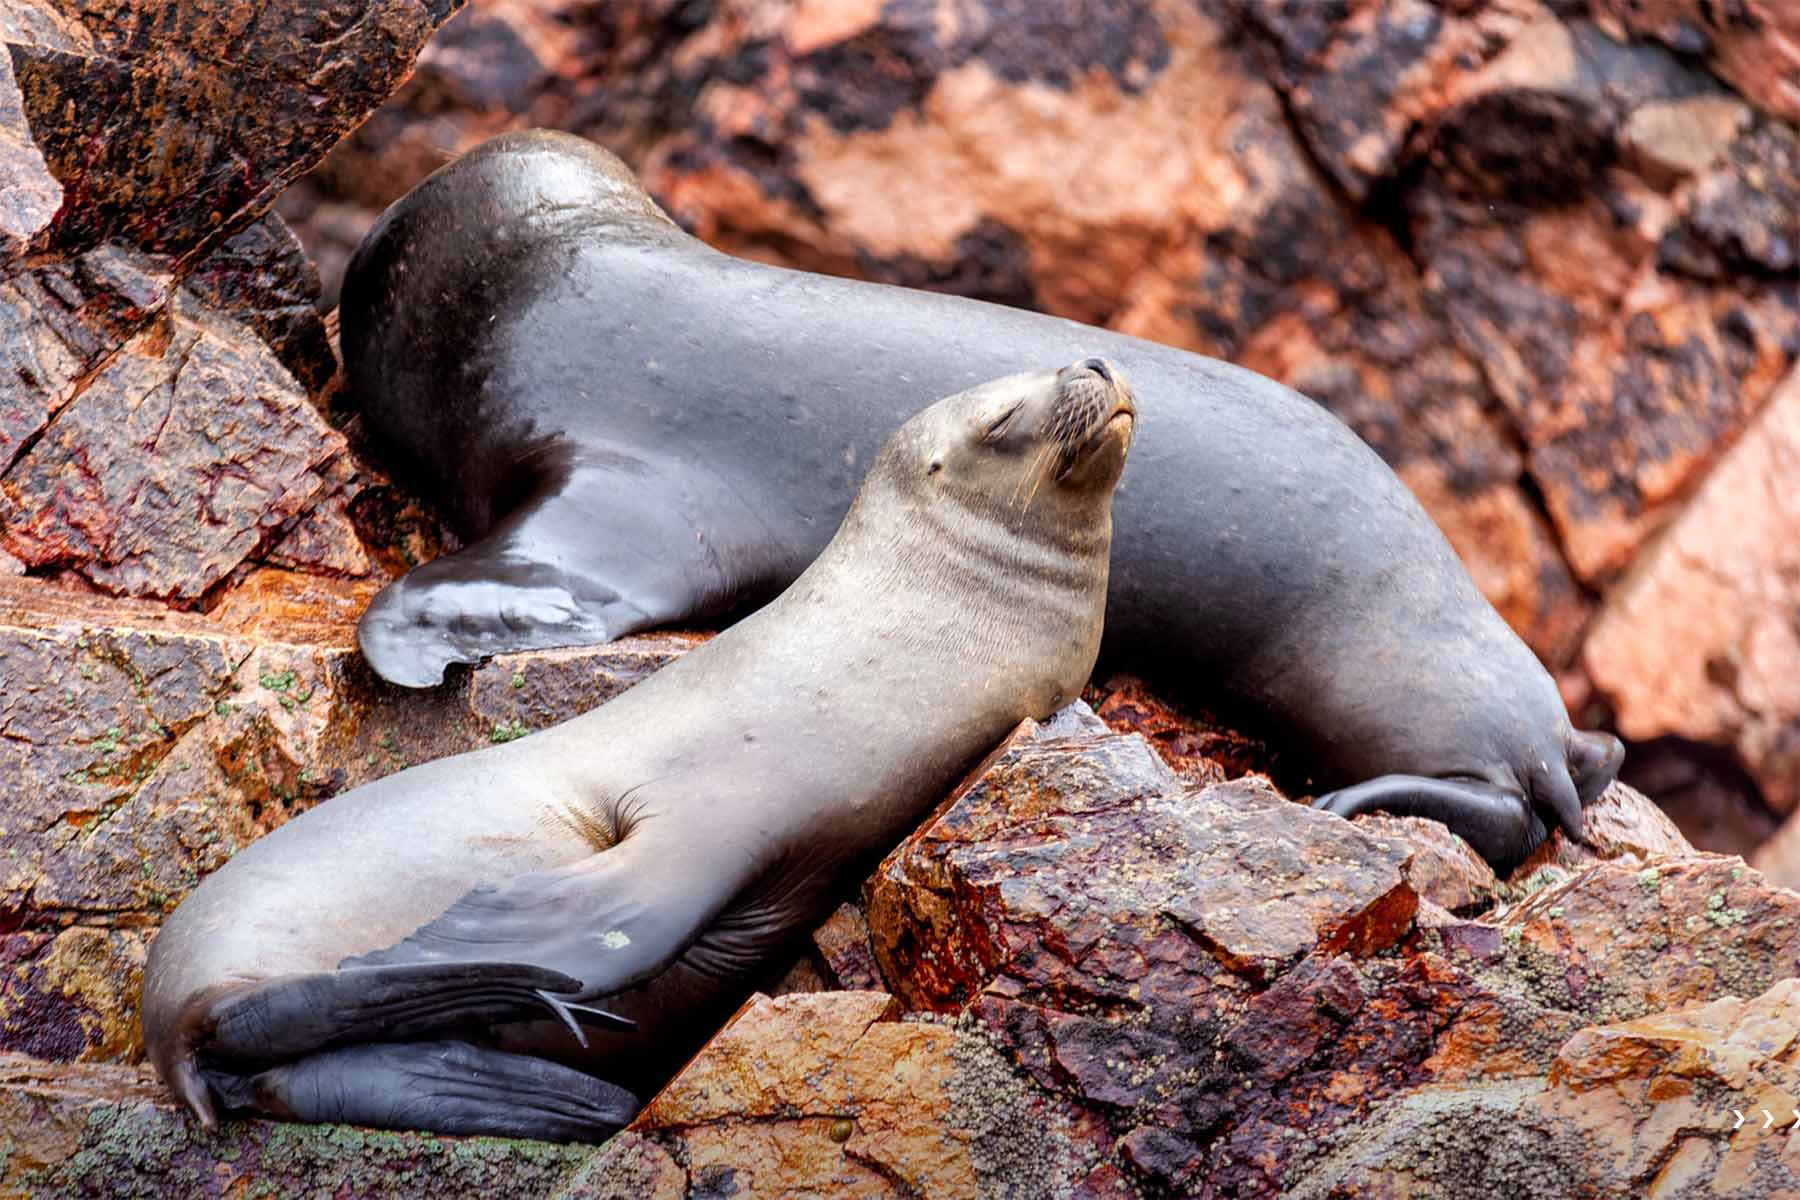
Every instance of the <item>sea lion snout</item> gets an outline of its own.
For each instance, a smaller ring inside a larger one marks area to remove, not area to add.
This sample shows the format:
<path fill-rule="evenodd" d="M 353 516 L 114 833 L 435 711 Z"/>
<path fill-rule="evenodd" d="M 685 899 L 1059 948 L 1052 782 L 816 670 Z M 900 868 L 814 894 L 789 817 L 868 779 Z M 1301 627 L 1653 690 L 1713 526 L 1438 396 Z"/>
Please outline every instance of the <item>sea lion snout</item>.
<path fill-rule="evenodd" d="M 1078 361 L 1057 372 L 1057 393 L 1046 428 L 1046 437 L 1061 448 L 1056 477 L 1060 483 L 1095 483 L 1109 487 L 1116 479 L 1130 445 L 1136 417 L 1135 401 L 1129 381 L 1115 363 L 1092 356 Z"/>

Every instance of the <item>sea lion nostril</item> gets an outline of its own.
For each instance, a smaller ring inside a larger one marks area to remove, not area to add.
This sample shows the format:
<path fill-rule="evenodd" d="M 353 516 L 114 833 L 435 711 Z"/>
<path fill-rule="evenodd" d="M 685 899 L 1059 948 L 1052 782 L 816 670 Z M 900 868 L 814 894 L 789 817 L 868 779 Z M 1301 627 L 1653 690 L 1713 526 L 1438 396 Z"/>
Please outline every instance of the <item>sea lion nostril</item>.
<path fill-rule="evenodd" d="M 1098 376 L 1104 381 L 1109 383 L 1113 382 L 1113 375 L 1107 363 L 1102 359 L 1095 356 L 1084 360 L 1081 365 Z"/>

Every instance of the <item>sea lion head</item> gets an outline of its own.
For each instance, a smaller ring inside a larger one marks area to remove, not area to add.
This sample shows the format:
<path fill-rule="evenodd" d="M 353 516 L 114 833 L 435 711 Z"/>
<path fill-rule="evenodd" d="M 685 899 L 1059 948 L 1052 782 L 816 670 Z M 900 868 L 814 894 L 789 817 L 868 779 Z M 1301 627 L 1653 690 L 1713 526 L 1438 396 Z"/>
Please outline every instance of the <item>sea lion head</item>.
<path fill-rule="evenodd" d="M 1086 357 L 1063 368 L 1002 377 L 940 400 L 906 421 L 880 449 L 833 543 L 808 572 L 819 589 L 843 588 L 855 599 L 828 601 L 853 607 L 859 626 L 879 631 L 881 641 L 909 647 L 909 670 L 980 681 L 968 693 L 982 698 L 962 716 L 1006 728 L 1024 717 L 1044 718 L 1078 695 L 1096 660 L 1104 622 L 1112 531 L 1112 498 L 1132 441 L 1136 413 L 1130 386 L 1116 364 Z"/>
<path fill-rule="evenodd" d="M 996 516 L 1009 511 L 1022 520 L 1034 511 L 1051 516 L 1100 503 L 1105 511 L 1130 449 L 1136 414 L 1131 386 L 1120 369 L 1108 360 L 1090 356 L 1053 371 L 1032 372 L 1000 378 L 939 401 L 904 425 L 884 452 L 886 472 L 908 482 L 915 493 L 943 492 Z"/>

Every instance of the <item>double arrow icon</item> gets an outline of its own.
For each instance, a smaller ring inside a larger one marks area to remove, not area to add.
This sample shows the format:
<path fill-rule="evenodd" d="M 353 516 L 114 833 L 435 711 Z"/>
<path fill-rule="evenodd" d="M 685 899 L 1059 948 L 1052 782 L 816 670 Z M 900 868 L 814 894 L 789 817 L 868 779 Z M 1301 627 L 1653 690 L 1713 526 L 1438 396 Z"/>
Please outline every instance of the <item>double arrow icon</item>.
<path fill-rule="evenodd" d="M 1764 1130 L 1768 1130 L 1774 1122 L 1775 1118 L 1766 1108 L 1761 1111 L 1765 1119 L 1761 1127 Z M 1742 1127 L 1745 1122 L 1745 1117 L 1739 1110 L 1732 1110 L 1736 1120 L 1732 1128 L 1734 1132 Z M 1794 1120 L 1784 1127 L 1791 1129 L 1800 1129 L 1800 1107 L 1794 1110 Z"/>

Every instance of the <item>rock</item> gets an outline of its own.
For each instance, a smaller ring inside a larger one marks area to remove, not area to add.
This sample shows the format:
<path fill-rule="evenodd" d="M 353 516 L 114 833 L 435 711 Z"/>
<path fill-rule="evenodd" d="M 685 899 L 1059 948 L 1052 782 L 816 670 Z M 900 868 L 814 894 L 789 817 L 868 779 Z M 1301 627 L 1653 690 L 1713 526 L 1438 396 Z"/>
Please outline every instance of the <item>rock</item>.
<path fill-rule="evenodd" d="M 1539 872 L 1551 866 L 1558 877 L 1565 878 L 1599 862 L 1613 861 L 1640 866 L 1660 858 L 1693 856 L 1695 848 L 1658 803 L 1627 784 L 1616 782 L 1584 809 L 1585 844 L 1573 841 L 1559 828 L 1512 873 L 1509 882 L 1516 884 L 1542 878 Z"/>
<path fill-rule="evenodd" d="M 1647 183 L 1614 159 L 1640 111 L 1639 133 L 1675 107 L 1713 103 L 1717 86 L 1654 46 L 1619 47 L 1588 26 L 1547 21 L 1527 26 L 1507 51 L 1459 85 L 1456 102 L 1438 113 L 1418 137 L 1422 171 L 1404 197 L 1428 292 L 1447 308 L 1460 345 L 1474 358 L 1526 449 L 1526 461 L 1578 576 L 1603 581 L 1623 569 L 1644 539 L 1674 514 L 1677 500 L 1764 401 L 1800 347 L 1800 317 L 1782 285 L 1731 286 L 1734 275 L 1677 270 L 1664 243 L 1703 212 L 1712 193 L 1735 215 L 1709 224 L 1754 223 L 1781 188 L 1774 176 L 1737 189 L 1715 181 L 1747 152 L 1733 143 L 1699 179 L 1665 199 L 1666 171 L 1656 167 Z"/>
<path fill-rule="evenodd" d="M 1749 108 L 1731 96 L 1703 95 L 1681 100 L 1650 102 L 1631 112 L 1621 131 L 1621 145 L 1634 161 L 1635 168 L 1649 181 L 1665 188 L 1709 170 L 1751 118 Z"/>
<path fill-rule="evenodd" d="M 1323 1152 L 1282 1194 L 1301 1200 L 1362 1195 L 1763 1196 L 1790 1195 L 1800 1173 L 1800 1149 L 1789 1131 L 1758 1129 L 1764 1106 L 1788 1119 L 1800 1087 L 1793 1032 L 1800 1020 L 1800 980 L 1786 979 L 1751 1001 L 1731 998 L 1582 1030 L 1561 1046 L 1547 1080 L 1425 1088 L 1374 1108 L 1361 1123 L 1328 1142 Z M 1748 1118 L 1736 1129 L 1737 1109 Z"/>
<path fill-rule="evenodd" d="M 1724 6 L 1702 0 L 1590 0 L 1595 16 L 1617 36 L 1653 37 L 1684 55 L 1705 55 L 1712 69 L 1766 112 L 1790 121 L 1800 121 L 1800 13 L 1784 0 L 1736 0 Z"/>
<path fill-rule="evenodd" d="M 1800 371 L 1787 379 L 1739 442 L 1717 466 L 1680 517 L 1611 595 L 1583 648 L 1583 665 L 1615 707 L 1620 731 L 1630 738 L 1647 739 L 1670 735 L 1730 747 L 1761 789 L 1765 802 L 1777 813 L 1792 811 L 1800 801 L 1800 634 L 1793 615 L 1800 607 L 1800 497 L 1781 481 L 1800 476 Z"/>
<path fill-rule="evenodd" d="M 52 591 L 36 580 L 0 580 L 0 869 L 0 1047 L 52 1058 L 130 1060 L 141 1054 L 136 1021 L 137 990 L 147 936 L 182 897 L 242 846 L 317 801 L 416 762 L 518 737 L 596 706 L 697 642 L 693 635 L 661 634 L 593 648 L 503 656 L 424 693 L 392 688 L 377 681 L 353 650 L 353 627 L 371 588 L 267 571 L 241 587 L 252 617 L 227 604 L 210 617 L 170 612 L 157 606 Z"/>
<path fill-rule="evenodd" d="M 1090 1125 L 1032 1087 L 976 1033 L 941 1024 L 899 1021 L 894 998 L 879 992 L 838 992 L 819 995 L 753 998 L 676 1079 L 647 1105 L 629 1131 L 673 1145 L 676 1159 L 686 1167 L 691 1194 L 974 1197 L 991 1194 L 996 1183 L 1015 1194 L 1066 1195 L 1094 1164 Z"/>
<path fill-rule="evenodd" d="M 223 243 L 196 266 L 184 279 L 184 289 L 216 311 L 226 312 L 255 331 L 309 395 L 319 396 L 338 369 L 334 346 L 316 309 L 320 288 L 318 274 L 292 231 L 274 213 L 270 213 Z"/>
<path fill-rule="evenodd" d="M 290 231 L 265 210 L 278 193 L 397 87 L 429 34 L 460 1 L 357 0 L 338 6 L 193 4 L 138 0 L 100 10 L 23 0 L 0 15 L 0 183 L 0 378 L 0 538 L 7 560 L 36 575 L 64 574 L 106 591 L 192 606 L 215 603 L 251 560 L 265 555 L 306 570 L 352 576 L 372 568 L 350 527 L 342 440 L 317 410 L 337 368 L 330 338 L 315 308 L 319 280 Z"/>
<path fill-rule="evenodd" d="M 564 1191 L 575 1169 L 594 1154 L 592 1147 L 366 1130 L 345 1126 L 315 1126 L 232 1120 L 210 1135 L 173 1102 L 146 1068 L 89 1064 L 67 1067 L 0 1053 L 0 1194 L 15 1196 L 143 1197 L 148 1196 L 234 1197 L 251 1194 L 439 1197 L 449 1194 L 489 1194 L 544 1198 L 584 1194 Z"/>
<path fill-rule="evenodd" d="M 1186 994 L 1217 991 L 1220 1004 L 1320 947 L 1376 951 L 1405 932 L 1417 899 L 1399 876 L 1406 854 L 1391 843 L 1364 838 L 1343 821 L 1288 803 L 1260 781 L 1242 780 L 1182 794 L 1173 774 L 1139 737 L 1108 735 L 1069 741 L 1041 741 L 1025 726 L 945 809 L 885 860 L 866 889 L 877 960 L 909 1007 L 952 1012 L 980 994 L 1051 997 L 1071 992 L 1120 998 L 1157 988 Z M 1120 944 L 1115 954 L 1089 956 L 1099 940 Z"/>
<path fill-rule="evenodd" d="M 1760 846 L 1751 860 L 1751 865 L 1766 875 L 1771 882 L 1800 892 L 1800 813 L 1790 817 L 1773 836 Z"/>
<path fill-rule="evenodd" d="M 1265 744 L 1228 728 L 1209 713 L 1192 718 L 1153 695 L 1141 680 L 1128 676 L 1116 676 L 1098 689 L 1106 693 L 1095 711 L 1105 726 L 1117 732 L 1141 734 L 1181 779 L 1196 784 L 1216 783 L 1272 767 L 1274 758 Z"/>
<path fill-rule="evenodd" d="M 312 505 L 324 486 L 317 469 L 344 447 L 260 338 L 177 297 L 162 317 L 122 346 L 0 481 L 0 511 L 6 548 L 30 568 L 70 566 L 107 591 L 190 603 Z"/>
<path fill-rule="evenodd" d="M 867 921 L 861 907 L 847 903 L 840 906 L 813 934 L 814 947 L 826 969 L 825 974 L 834 989 L 886 991 L 872 948 Z"/>
<path fill-rule="evenodd" d="M 1761 123 L 1731 142 L 1717 168 L 1707 172 L 1696 187 L 1690 211 L 1665 236 L 1659 251 L 1665 267 L 1712 281 L 1743 274 L 1792 277 L 1800 268 L 1800 137 L 1792 127 Z"/>
<path fill-rule="evenodd" d="M 50 223 L 63 199 L 63 188 L 48 170 L 41 152 L 28 135 L 23 102 L 17 87 L 10 57 L 0 54 L 0 186 L 0 265 L 7 264 L 22 254 L 35 237 Z"/>
<path fill-rule="evenodd" d="M 428 35 L 458 7 L 458 0 L 357 0 L 325 8 L 304 4 L 263 6 L 253 12 L 228 3 L 174 4 L 161 0 L 132 0 L 98 15 L 78 9 L 67 14 L 45 0 L 22 0 L 0 35 L 8 44 L 31 136 L 66 195 L 44 247 L 77 252 L 112 239 L 177 259 L 202 255 L 259 211 L 398 86 Z"/>
<path fill-rule="evenodd" d="M 113 247 L 104 247 L 85 254 L 0 276 L 0 365 L 9 384 L 0 394 L 0 462 L 9 468 L 22 450 L 73 397 L 79 381 L 165 305 L 173 285 L 167 262 Z"/>
<path fill-rule="evenodd" d="M 1800 894 L 1774 886 L 1735 857 L 1697 854 L 1686 858 L 1652 859 L 1649 865 L 1602 863 L 1544 889 L 1488 922 L 1499 934 L 1499 953 L 1510 957 L 1535 980 L 1534 991 L 1548 1006 L 1578 1012 L 1595 1021 L 1629 1020 L 1663 1009 L 1727 995 L 1757 995 L 1789 975 L 1800 975 Z"/>
<path fill-rule="evenodd" d="M 1632 744 L 1620 779 L 1650 797 L 1695 848 L 1749 858 L 1778 828 L 1782 821 L 1766 807 L 1759 789 L 1729 749 L 1710 747 L 1675 738 Z"/>
<path fill-rule="evenodd" d="M 1461 839 L 1436 820 L 1375 814 L 1355 818 L 1354 827 L 1372 837 L 1411 848 L 1404 870 L 1405 881 L 1422 902 L 1429 902 L 1453 914 L 1472 915 L 1489 907 L 1500 891 L 1500 882 L 1490 867 Z"/>

